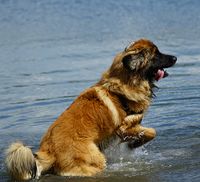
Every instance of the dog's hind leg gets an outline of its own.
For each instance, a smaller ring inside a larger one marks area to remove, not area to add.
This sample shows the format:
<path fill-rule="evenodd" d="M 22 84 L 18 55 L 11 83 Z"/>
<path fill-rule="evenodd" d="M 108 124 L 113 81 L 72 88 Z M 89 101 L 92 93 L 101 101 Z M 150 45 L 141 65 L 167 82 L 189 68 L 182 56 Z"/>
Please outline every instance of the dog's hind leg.
<path fill-rule="evenodd" d="M 84 149 L 82 152 L 80 148 L 79 147 L 80 150 L 75 152 L 70 162 L 68 160 L 67 163 L 62 163 L 62 165 L 60 170 L 58 173 L 63 176 L 92 176 L 103 171 L 103 170 L 106 166 L 106 161 L 104 156 L 100 151 L 98 147 L 93 143 L 91 143 L 87 145 L 84 145 Z M 64 162 L 65 160 L 65 159 L 61 161 Z"/>

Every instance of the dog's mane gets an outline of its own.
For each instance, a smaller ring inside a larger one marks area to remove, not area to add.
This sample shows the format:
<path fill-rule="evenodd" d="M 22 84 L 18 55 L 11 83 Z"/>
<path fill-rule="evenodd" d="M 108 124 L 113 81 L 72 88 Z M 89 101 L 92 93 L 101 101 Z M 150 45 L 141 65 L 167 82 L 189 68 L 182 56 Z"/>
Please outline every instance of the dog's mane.
<path fill-rule="evenodd" d="M 126 81 L 126 82 L 117 78 L 108 78 L 105 73 L 102 77 L 102 79 L 96 84 L 101 86 L 107 90 L 118 95 L 124 96 L 126 99 L 137 102 L 147 100 L 145 101 L 150 101 L 154 95 L 153 88 L 156 87 L 154 84 L 146 80 L 144 80 L 135 76 L 135 78 L 132 78 Z"/>
<path fill-rule="evenodd" d="M 111 66 L 108 70 L 104 72 L 100 80 L 97 84 L 102 86 L 109 91 L 124 97 L 129 100 L 137 102 L 140 101 L 150 101 L 155 95 L 153 91 L 155 87 L 157 88 L 154 83 L 154 79 L 149 75 L 147 74 L 146 70 L 143 65 L 139 64 L 136 65 L 137 69 L 134 71 L 132 71 L 124 67 L 123 62 L 122 60 L 124 56 L 124 52 L 122 52 L 117 54 Z M 147 56 L 146 54 L 145 60 L 146 60 L 150 59 L 148 54 Z M 144 61 L 145 64 L 148 64 L 147 61 Z"/>

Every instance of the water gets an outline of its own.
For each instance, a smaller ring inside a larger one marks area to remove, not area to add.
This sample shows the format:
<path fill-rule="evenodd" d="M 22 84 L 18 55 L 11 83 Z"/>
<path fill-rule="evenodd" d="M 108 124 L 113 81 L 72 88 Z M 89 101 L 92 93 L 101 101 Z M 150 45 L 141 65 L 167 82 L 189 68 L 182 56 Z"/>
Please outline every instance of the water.
<path fill-rule="evenodd" d="M 34 151 L 38 147 L 40 139 L 49 126 L 70 104 L 81 91 L 95 83 L 99 78 L 102 72 L 110 65 L 115 54 L 120 51 L 133 40 L 145 37 L 153 41 L 163 52 L 176 55 L 178 59 L 177 65 L 169 70 L 170 76 L 157 83 L 160 89 L 156 92 L 157 96 L 143 121 L 144 125 L 156 128 L 157 132 L 157 138 L 145 146 L 129 152 L 125 146 L 113 146 L 107 153 L 109 161 L 108 168 L 102 175 L 92 178 L 65 178 L 49 175 L 38 181 L 70 181 L 77 182 L 82 181 L 97 182 L 104 181 L 108 182 L 121 181 L 127 182 L 132 181 L 143 182 L 150 181 L 174 181 L 178 182 L 187 181 L 195 182 L 200 180 L 200 111 L 199 107 L 200 99 L 200 13 L 200 0 L 183 0 L 179 1 L 167 0 L 134 0 L 120 1 L 110 0 L 105 1 L 97 0 L 90 1 L 80 0 L 73 0 L 69 1 L 61 0 L 0 0 L 0 181 L 11 181 L 5 171 L 4 160 L 4 150 L 12 141 L 21 140 L 27 144 L 33 146 Z"/>

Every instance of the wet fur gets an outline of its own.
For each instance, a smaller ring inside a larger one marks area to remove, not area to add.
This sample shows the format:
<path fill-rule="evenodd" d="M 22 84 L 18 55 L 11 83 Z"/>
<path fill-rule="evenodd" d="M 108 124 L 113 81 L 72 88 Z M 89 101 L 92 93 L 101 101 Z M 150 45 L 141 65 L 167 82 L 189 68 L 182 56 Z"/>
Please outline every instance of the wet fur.
<path fill-rule="evenodd" d="M 34 169 L 30 172 L 30 167 L 34 168 L 34 163 L 37 167 L 36 177 L 48 172 L 64 176 L 92 176 L 103 171 L 106 166 L 106 159 L 102 151 L 105 142 L 109 139 L 114 138 L 119 136 L 122 140 L 127 138 L 140 136 L 139 143 L 135 146 L 139 146 L 149 141 L 155 137 L 155 130 L 150 128 L 141 127 L 141 121 L 151 102 L 154 84 L 153 83 L 154 80 L 151 74 L 150 70 L 156 69 L 151 65 L 156 64 L 152 61 L 156 55 L 157 47 L 151 42 L 147 40 L 140 40 L 126 48 L 126 49 L 116 56 L 111 66 L 103 75 L 99 82 L 90 88 L 85 90 L 58 118 L 49 128 L 45 135 L 42 138 L 38 152 L 34 154 L 35 162 L 31 159 L 33 155 L 28 148 L 22 145 L 14 144 L 17 148 L 12 146 L 8 149 L 6 161 L 8 170 L 14 178 L 21 179 L 26 179 L 34 174 Z M 16 170 L 14 164 L 19 160 L 19 164 L 16 167 L 20 170 Z M 27 159 L 22 156 L 28 155 Z M 20 152 L 23 147 L 24 152 Z"/>

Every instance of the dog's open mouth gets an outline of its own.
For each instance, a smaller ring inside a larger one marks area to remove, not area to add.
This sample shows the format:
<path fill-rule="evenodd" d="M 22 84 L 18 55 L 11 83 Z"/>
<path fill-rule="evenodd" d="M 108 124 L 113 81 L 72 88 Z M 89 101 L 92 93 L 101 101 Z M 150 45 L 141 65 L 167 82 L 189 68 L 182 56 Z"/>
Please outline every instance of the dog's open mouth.
<path fill-rule="evenodd" d="M 158 81 L 163 78 L 167 77 L 168 75 L 168 73 L 162 68 L 163 69 L 158 69 L 156 73 L 155 71 L 155 80 Z"/>

